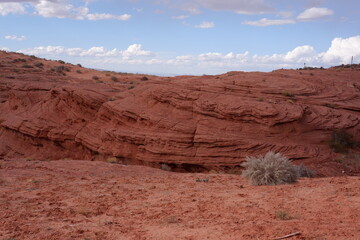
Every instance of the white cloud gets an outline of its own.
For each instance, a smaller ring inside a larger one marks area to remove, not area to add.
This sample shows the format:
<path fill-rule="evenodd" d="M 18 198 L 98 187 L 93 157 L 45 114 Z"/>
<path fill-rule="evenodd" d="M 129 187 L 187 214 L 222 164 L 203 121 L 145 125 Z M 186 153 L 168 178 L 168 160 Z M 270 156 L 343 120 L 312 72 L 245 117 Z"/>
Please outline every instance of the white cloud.
<path fill-rule="evenodd" d="M 76 8 L 73 5 L 69 4 L 64 3 L 66 2 L 56 1 L 40 0 L 37 2 L 33 3 L 33 5 L 35 9 L 35 14 L 44 17 L 49 18 L 53 17 L 60 18 L 84 19 L 84 15 L 86 15 L 88 11 L 88 9 L 84 7 Z"/>
<path fill-rule="evenodd" d="M 287 53 L 284 57 L 284 60 L 287 61 L 298 62 L 302 62 L 307 59 L 307 60 L 312 57 L 316 55 L 316 53 L 313 47 L 308 45 L 303 45 L 305 46 L 300 46 Z"/>
<path fill-rule="evenodd" d="M 177 20 L 181 20 L 185 19 L 189 17 L 188 15 L 182 15 L 178 16 L 174 16 L 170 18 Z"/>
<path fill-rule="evenodd" d="M 349 63 L 352 56 L 359 62 L 360 62 L 360 35 L 356 36 L 345 39 L 339 38 L 335 38 L 332 42 L 330 47 L 327 52 L 326 52 L 321 56 L 323 60 L 323 62 L 325 62 L 329 64 Z"/>
<path fill-rule="evenodd" d="M 305 21 L 314 20 L 326 17 L 334 14 L 334 12 L 330 9 L 326 8 L 322 8 L 312 7 L 314 8 L 310 8 L 299 14 L 297 18 L 298 20 Z"/>
<path fill-rule="evenodd" d="M 5 16 L 9 14 L 24 14 L 26 13 L 25 8 L 23 5 L 24 4 L 13 2 L 5 2 L 1 3 L 0 1 L 0 14 L 1 16 Z"/>
<path fill-rule="evenodd" d="M 294 24 L 298 22 L 299 21 L 308 21 L 317 20 L 333 14 L 333 11 L 327 8 L 318 8 L 314 7 L 306 10 L 298 15 L 296 19 L 271 19 L 263 18 L 259 20 L 255 21 L 246 21 L 242 22 L 242 24 L 254 26 L 263 27 L 277 25 L 281 25 Z M 278 15 L 288 16 L 292 13 L 283 12 Z"/>
<path fill-rule="evenodd" d="M 81 20 L 86 19 L 94 21 L 101 20 L 111 20 L 109 19 L 117 20 L 126 21 L 132 18 L 130 14 L 115 15 L 107 13 L 88 13 L 91 11 L 85 6 L 76 7 L 68 2 L 70 2 L 69 0 L 61 1 L 63 0 L 24 0 L 24 1 L 4 3 L 0 3 L 0 15 L 4 16 L 10 13 L 17 14 L 25 14 L 26 12 L 25 3 L 31 4 L 28 6 L 32 6 L 34 10 L 33 14 L 47 18 L 65 18 L 76 19 Z"/>
<path fill-rule="evenodd" d="M 6 36 L 4 38 L 8 40 L 12 40 L 21 41 L 26 40 L 26 37 L 24 36 L 9 35 Z"/>
<path fill-rule="evenodd" d="M 241 23 L 244 24 L 254 26 L 261 26 L 261 27 L 265 26 L 282 25 L 291 24 L 295 24 L 296 22 L 295 20 L 289 19 L 281 19 L 273 20 L 265 18 L 263 18 L 257 21 L 245 21 Z"/>
<path fill-rule="evenodd" d="M 127 49 L 123 50 L 118 50 L 116 49 L 108 50 L 104 47 L 92 47 L 88 49 L 76 48 L 66 48 L 62 46 L 45 46 L 47 47 L 42 46 L 29 49 L 20 50 L 19 52 L 32 55 L 45 56 L 58 56 L 65 55 L 75 57 L 120 57 L 124 59 L 130 59 L 134 57 L 145 57 L 154 56 L 154 52 L 143 50 L 141 44 L 131 44 Z"/>
<path fill-rule="evenodd" d="M 93 14 L 87 14 L 86 17 L 90 20 L 96 21 L 97 20 L 106 20 L 113 19 L 117 20 L 126 21 L 130 19 L 131 17 L 131 15 L 127 14 L 120 15 L 104 14 L 106 13 L 100 14 L 97 13 Z"/>
<path fill-rule="evenodd" d="M 216 25 L 212 22 L 203 21 L 201 24 L 194 26 L 197 28 L 212 28 Z"/>
<path fill-rule="evenodd" d="M 71 62 L 80 62 L 75 58 L 81 58 L 81 63 L 86 63 L 89 67 L 119 70 L 121 65 L 122 70 L 132 69 L 135 72 L 146 69 L 159 72 L 165 69 L 170 72 L 174 73 L 203 74 L 205 73 L 210 74 L 221 73 L 234 70 L 257 70 L 264 71 L 282 68 L 297 68 L 302 67 L 305 62 L 307 66 L 326 67 L 337 65 L 344 63 L 349 63 L 352 56 L 354 57 L 354 62 L 360 62 L 360 35 L 348 38 L 335 38 L 331 43 L 327 51 L 318 53 L 312 46 L 308 45 L 299 46 L 285 53 L 276 53 L 269 55 L 263 55 L 251 54 L 247 51 L 242 53 L 228 52 L 229 53 L 211 52 L 194 55 L 184 55 L 167 58 L 155 53 L 151 51 L 143 50 L 141 44 L 132 44 L 123 50 L 113 49 L 109 50 L 104 47 L 93 47 L 88 49 L 76 48 L 67 48 L 60 46 L 37 47 L 20 51 L 24 53 L 46 57 L 50 56 L 57 59 L 61 58 Z M 130 68 L 123 68 L 125 66 Z"/>

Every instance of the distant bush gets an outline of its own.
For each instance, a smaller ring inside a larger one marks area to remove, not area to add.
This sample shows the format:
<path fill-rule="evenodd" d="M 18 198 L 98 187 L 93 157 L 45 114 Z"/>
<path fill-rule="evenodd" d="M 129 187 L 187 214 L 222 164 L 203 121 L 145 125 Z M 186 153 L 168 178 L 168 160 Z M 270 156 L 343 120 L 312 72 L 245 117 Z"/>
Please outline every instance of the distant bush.
<path fill-rule="evenodd" d="M 65 71 L 70 72 L 70 69 L 68 67 L 62 66 L 55 66 L 52 70 L 58 73 L 61 73 Z"/>
<path fill-rule="evenodd" d="M 349 148 L 357 147 L 356 146 L 357 144 L 356 143 L 353 139 L 353 137 L 344 130 L 338 130 L 332 132 L 330 142 L 329 140 L 329 145 L 333 150 L 334 152 L 339 153 L 347 153 Z"/>
<path fill-rule="evenodd" d="M 65 62 L 61 60 L 58 60 L 59 63 L 64 64 L 65 64 Z"/>
<path fill-rule="evenodd" d="M 134 87 L 136 86 L 131 86 L 127 88 L 130 90 L 136 88 Z"/>
<path fill-rule="evenodd" d="M 144 76 L 139 80 L 144 81 L 150 80 L 145 76 Z"/>
<path fill-rule="evenodd" d="M 289 214 L 288 212 L 284 211 L 276 211 L 275 214 L 276 218 L 282 220 L 290 220 L 294 218 L 294 217 Z"/>
<path fill-rule="evenodd" d="M 25 64 L 21 67 L 26 68 L 32 68 L 34 67 L 28 64 Z"/>
<path fill-rule="evenodd" d="M 92 76 L 92 79 L 95 80 L 99 80 L 99 77 L 97 76 Z"/>
<path fill-rule="evenodd" d="M 81 70 L 76 70 L 77 73 L 80 74 L 82 73 Z"/>
<path fill-rule="evenodd" d="M 171 171 L 171 167 L 166 163 L 162 163 L 161 165 L 161 169 L 165 171 Z"/>
<path fill-rule="evenodd" d="M 113 77 L 112 75 L 111 80 L 115 82 L 119 82 L 118 78 L 114 76 Z"/>
<path fill-rule="evenodd" d="M 26 59 L 18 58 L 13 60 L 14 63 L 21 62 L 26 62 Z"/>
<path fill-rule="evenodd" d="M 78 67 L 82 67 L 82 65 L 81 64 L 77 64 Z"/>
<path fill-rule="evenodd" d="M 327 103 L 323 105 L 330 108 L 334 108 L 337 106 L 335 104 Z"/>
<path fill-rule="evenodd" d="M 33 65 L 39 68 L 43 68 L 44 64 L 40 62 L 37 62 Z"/>
<path fill-rule="evenodd" d="M 294 94 L 293 94 L 289 92 L 285 92 L 287 91 L 280 93 L 284 96 L 289 97 L 294 97 Z"/>
<path fill-rule="evenodd" d="M 106 160 L 108 163 L 112 163 L 113 164 L 118 163 L 118 159 L 115 157 L 111 157 Z"/>
<path fill-rule="evenodd" d="M 295 165 L 295 168 L 298 175 L 298 177 L 303 177 L 312 178 L 316 176 L 316 171 L 313 170 L 303 165 Z"/>
<path fill-rule="evenodd" d="M 279 153 L 275 153 L 271 151 L 262 156 L 254 157 L 246 157 L 246 162 L 241 164 L 245 169 L 242 173 L 243 177 L 250 179 L 253 185 L 274 185 L 297 182 L 298 174 L 296 168 L 287 157 L 284 156 Z"/>

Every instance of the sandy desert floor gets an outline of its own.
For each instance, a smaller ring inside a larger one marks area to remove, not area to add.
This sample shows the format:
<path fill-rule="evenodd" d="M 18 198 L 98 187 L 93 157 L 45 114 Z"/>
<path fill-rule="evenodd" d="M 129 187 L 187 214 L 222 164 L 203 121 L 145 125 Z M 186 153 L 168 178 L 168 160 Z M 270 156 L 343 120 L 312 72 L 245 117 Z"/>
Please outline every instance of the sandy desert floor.
<path fill-rule="evenodd" d="M 16 160 L 8 161 L 0 160 L 0 240 L 13 239 L 17 240 L 30 239 L 79 239 L 83 240 L 150 239 L 160 240 L 183 239 L 273 239 L 297 232 L 301 234 L 286 239 L 314 239 L 360 240 L 360 177 L 343 177 L 304 179 L 293 185 L 269 186 L 251 186 L 248 181 L 237 175 L 192 173 L 175 173 L 139 166 L 130 166 L 101 162 L 60 160 L 56 161 L 34 161 Z"/>

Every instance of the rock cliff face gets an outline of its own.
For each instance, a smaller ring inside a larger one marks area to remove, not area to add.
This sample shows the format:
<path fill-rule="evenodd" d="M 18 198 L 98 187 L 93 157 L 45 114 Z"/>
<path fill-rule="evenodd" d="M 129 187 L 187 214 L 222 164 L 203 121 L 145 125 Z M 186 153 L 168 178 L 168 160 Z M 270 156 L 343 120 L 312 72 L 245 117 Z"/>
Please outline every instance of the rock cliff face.
<path fill-rule="evenodd" d="M 337 156 L 330 148 L 328 143 L 331 134 L 334 130 L 343 129 L 354 136 L 360 136 L 360 71 L 354 69 L 300 70 L 279 70 L 268 73 L 258 73 L 231 72 L 216 76 L 180 76 L 172 78 L 103 72 L 83 68 L 78 66 L 11 53 L 0 52 L 0 158 L 55 159 L 78 159 L 103 160 L 115 156 L 119 162 L 156 166 L 165 163 L 174 169 L 197 170 L 205 170 L 214 169 L 229 170 L 238 168 L 245 156 L 263 154 L 270 150 L 280 152 L 300 163 L 316 168 L 320 174 L 328 175 L 340 174 L 344 167 L 334 160 Z"/>

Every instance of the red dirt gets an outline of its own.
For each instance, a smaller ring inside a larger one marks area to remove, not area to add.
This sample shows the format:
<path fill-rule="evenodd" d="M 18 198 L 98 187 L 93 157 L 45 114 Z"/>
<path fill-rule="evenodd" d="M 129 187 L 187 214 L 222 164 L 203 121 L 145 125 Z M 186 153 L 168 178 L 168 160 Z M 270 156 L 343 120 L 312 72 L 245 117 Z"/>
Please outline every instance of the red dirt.
<path fill-rule="evenodd" d="M 297 184 L 274 186 L 252 186 L 238 175 L 189 173 L 176 173 L 140 166 L 128 166 L 95 161 L 32 161 L 13 160 L 0 162 L 0 239 L 48 239 L 78 239 L 105 240 L 132 239 L 136 240 L 205 239 L 272 239 L 296 232 L 302 234 L 288 239 L 347 240 L 360 240 L 360 177 L 351 177 L 347 176 L 331 178 L 301 179 Z M 209 179 L 209 182 L 197 182 L 196 179 Z"/>

